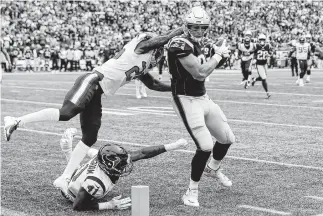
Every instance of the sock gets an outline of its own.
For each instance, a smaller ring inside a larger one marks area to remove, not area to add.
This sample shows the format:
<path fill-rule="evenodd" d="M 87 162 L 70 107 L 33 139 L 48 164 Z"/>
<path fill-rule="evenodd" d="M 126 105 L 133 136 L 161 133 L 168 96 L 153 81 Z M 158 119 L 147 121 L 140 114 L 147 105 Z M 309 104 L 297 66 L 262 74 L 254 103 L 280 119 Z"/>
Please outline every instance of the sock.
<path fill-rule="evenodd" d="M 198 189 L 199 182 L 194 181 L 191 179 L 190 178 L 189 188 L 192 189 Z"/>
<path fill-rule="evenodd" d="M 135 82 L 136 90 L 136 94 L 139 95 L 140 93 L 140 80 L 136 79 Z"/>
<path fill-rule="evenodd" d="M 87 154 L 88 151 L 90 147 L 86 145 L 81 141 L 79 141 L 77 145 L 75 147 L 73 151 L 66 167 L 63 173 L 63 175 L 69 178 L 70 178 L 74 171 L 77 169 L 81 162 Z"/>
<path fill-rule="evenodd" d="M 208 168 L 209 167 L 214 170 L 216 170 L 220 168 L 221 160 L 216 160 L 212 157 L 209 162 L 208 164 Z"/>
<path fill-rule="evenodd" d="M 98 150 L 93 148 L 90 148 L 87 153 L 87 156 L 91 158 L 95 157 L 98 153 Z"/>
<path fill-rule="evenodd" d="M 68 140 L 64 138 L 63 137 L 60 141 L 60 146 L 66 158 L 67 162 L 70 160 L 72 152 L 72 144 L 68 142 Z"/>
<path fill-rule="evenodd" d="M 265 91 L 268 92 L 268 88 L 266 80 L 262 80 L 262 84 Z"/>
<path fill-rule="evenodd" d="M 59 109 L 52 108 L 49 108 L 41 110 L 40 111 L 28 114 L 18 118 L 20 121 L 19 126 L 22 126 L 26 124 L 27 123 L 43 121 L 59 121 L 59 118 L 60 114 Z"/>

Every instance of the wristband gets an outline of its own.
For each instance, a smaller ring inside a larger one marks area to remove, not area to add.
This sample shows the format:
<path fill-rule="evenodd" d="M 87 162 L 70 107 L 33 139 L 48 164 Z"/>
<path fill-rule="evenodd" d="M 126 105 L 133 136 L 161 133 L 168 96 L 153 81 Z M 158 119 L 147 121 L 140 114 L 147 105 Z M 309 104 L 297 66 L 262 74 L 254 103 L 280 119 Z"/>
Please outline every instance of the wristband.
<path fill-rule="evenodd" d="M 222 56 L 220 54 L 216 53 L 211 57 L 214 58 L 218 63 L 222 60 Z"/>
<path fill-rule="evenodd" d="M 98 203 L 99 210 L 106 210 L 111 209 L 111 204 L 108 202 L 101 202 L 103 203 Z"/>

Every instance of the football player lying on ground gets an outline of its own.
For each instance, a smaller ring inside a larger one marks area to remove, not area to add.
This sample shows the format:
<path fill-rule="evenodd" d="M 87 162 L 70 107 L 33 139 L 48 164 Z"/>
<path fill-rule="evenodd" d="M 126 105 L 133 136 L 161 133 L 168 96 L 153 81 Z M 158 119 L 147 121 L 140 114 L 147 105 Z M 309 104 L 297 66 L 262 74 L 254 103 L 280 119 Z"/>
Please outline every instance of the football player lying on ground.
<path fill-rule="evenodd" d="M 119 145 L 109 144 L 105 144 L 98 150 L 90 148 L 87 154 L 91 159 L 74 171 L 70 181 L 66 189 L 67 193 L 61 191 L 62 195 L 67 199 L 73 202 L 73 210 L 81 211 L 92 210 L 99 210 L 116 209 L 121 210 L 129 208 L 131 205 L 131 201 L 130 197 L 120 199 L 121 195 L 114 198 L 107 202 L 99 202 L 99 200 L 105 197 L 113 188 L 121 176 L 122 177 L 128 175 L 132 170 L 133 166 L 133 162 L 154 157 L 167 151 L 171 151 L 186 148 L 188 144 L 185 139 L 180 139 L 177 141 L 170 144 L 145 147 L 135 151 L 128 151 Z M 69 160 L 71 155 L 73 138 L 76 132 L 76 128 L 68 128 L 64 133 L 60 141 L 61 148 L 65 155 L 67 160 Z"/>
<path fill-rule="evenodd" d="M 157 36 L 151 33 L 141 33 L 124 46 L 122 50 L 117 55 L 98 67 L 94 68 L 93 72 L 84 74 L 78 77 L 75 82 L 73 87 L 67 92 L 61 108 L 49 108 L 45 109 L 19 117 L 14 117 L 8 116 L 4 117 L 4 130 L 7 141 L 9 141 L 12 133 L 19 127 L 31 122 L 52 121 L 68 121 L 80 113 L 80 121 L 82 132 L 82 138 L 76 146 L 62 176 L 54 181 L 54 185 L 59 188 L 65 188 L 68 181 L 67 176 L 70 176 L 85 156 L 88 150 L 97 140 L 97 136 L 101 125 L 102 111 L 102 107 L 101 98 L 103 93 L 106 95 L 114 94 L 122 86 L 128 83 L 132 80 L 138 78 L 150 89 L 163 92 L 167 91 L 171 91 L 171 85 L 162 83 L 151 76 L 147 71 L 156 65 L 162 56 L 163 46 L 172 38 L 183 33 L 183 28 L 178 28 L 161 36 Z"/>

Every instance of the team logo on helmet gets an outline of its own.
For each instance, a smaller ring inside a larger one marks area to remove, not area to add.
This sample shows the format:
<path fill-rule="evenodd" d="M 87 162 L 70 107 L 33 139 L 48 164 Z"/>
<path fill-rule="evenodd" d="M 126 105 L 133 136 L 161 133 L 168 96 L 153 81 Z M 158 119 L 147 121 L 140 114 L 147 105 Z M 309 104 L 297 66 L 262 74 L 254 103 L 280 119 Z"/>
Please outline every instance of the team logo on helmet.
<path fill-rule="evenodd" d="M 97 157 L 97 159 L 99 167 L 108 175 L 117 176 L 125 176 L 131 173 L 133 166 L 130 156 L 126 150 L 122 147 L 117 145 L 110 144 L 106 144 L 100 148 Z"/>

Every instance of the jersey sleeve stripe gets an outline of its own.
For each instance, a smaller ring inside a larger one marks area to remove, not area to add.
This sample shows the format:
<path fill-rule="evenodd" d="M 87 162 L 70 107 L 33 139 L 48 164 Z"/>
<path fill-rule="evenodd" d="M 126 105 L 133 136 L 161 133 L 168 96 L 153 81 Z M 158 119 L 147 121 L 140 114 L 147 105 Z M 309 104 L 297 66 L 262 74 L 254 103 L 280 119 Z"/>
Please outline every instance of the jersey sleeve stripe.
<path fill-rule="evenodd" d="M 77 90 L 70 101 L 75 104 L 77 104 L 79 101 L 81 97 L 87 89 L 88 85 L 90 85 L 91 81 L 97 78 L 97 74 L 93 73 L 95 74 L 92 74 L 85 78 L 82 83 L 78 90 Z"/>
<path fill-rule="evenodd" d="M 83 181 L 86 181 L 88 179 L 92 180 L 96 182 L 102 187 L 103 191 L 104 194 L 106 190 L 104 183 L 98 178 L 94 176 L 89 176 Z"/>
<path fill-rule="evenodd" d="M 188 40 L 184 38 L 174 38 L 173 41 L 179 41 L 177 40 L 182 41 L 184 42 L 190 46 L 191 46 L 191 47 L 194 51 L 194 45 Z"/>

